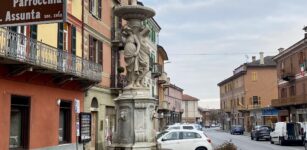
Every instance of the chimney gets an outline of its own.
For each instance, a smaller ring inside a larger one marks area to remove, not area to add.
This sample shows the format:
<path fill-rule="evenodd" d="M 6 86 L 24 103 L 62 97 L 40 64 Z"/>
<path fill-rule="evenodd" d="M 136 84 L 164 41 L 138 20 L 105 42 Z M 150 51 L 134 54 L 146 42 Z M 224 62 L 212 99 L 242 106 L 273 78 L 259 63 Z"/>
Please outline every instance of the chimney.
<path fill-rule="evenodd" d="M 259 55 L 260 53 L 260 65 L 264 65 L 264 54 L 263 56 L 264 52 L 260 52 Z"/>
<path fill-rule="evenodd" d="M 307 37 L 307 26 L 306 26 L 302 29 L 305 31 L 305 35 L 304 33 L 305 37 L 304 35 L 305 40 Z"/>
<path fill-rule="evenodd" d="M 252 56 L 252 62 L 255 62 L 256 60 L 256 56 Z"/>
<path fill-rule="evenodd" d="M 285 50 L 283 49 L 285 48 L 280 48 L 278 49 L 279 53 L 280 53 Z"/>

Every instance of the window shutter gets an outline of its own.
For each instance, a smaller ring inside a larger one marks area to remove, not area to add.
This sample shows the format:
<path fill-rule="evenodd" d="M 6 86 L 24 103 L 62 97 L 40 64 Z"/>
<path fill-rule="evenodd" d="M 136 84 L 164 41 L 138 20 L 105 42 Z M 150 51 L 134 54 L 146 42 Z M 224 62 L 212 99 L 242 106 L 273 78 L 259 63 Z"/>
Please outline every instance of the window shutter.
<path fill-rule="evenodd" d="M 93 39 L 92 36 L 89 36 L 89 60 L 92 61 L 93 61 L 94 57 L 93 52 L 94 47 L 93 43 Z"/>
<path fill-rule="evenodd" d="M 93 0 L 89 0 L 89 12 L 93 13 L 91 12 L 93 12 L 93 5 L 92 7 L 93 3 Z"/>
<path fill-rule="evenodd" d="M 37 25 L 31 25 L 30 28 L 30 38 L 36 40 L 37 40 Z"/>
<path fill-rule="evenodd" d="M 58 23 L 58 49 L 63 50 L 63 23 Z"/>
<path fill-rule="evenodd" d="M 98 64 L 104 65 L 103 64 L 103 43 L 100 41 L 98 41 Z"/>
<path fill-rule="evenodd" d="M 72 33 L 71 36 L 72 47 L 71 45 L 72 49 L 71 51 L 73 55 L 76 55 L 76 28 L 77 27 L 73 26 L 71 28 Z"/>
<path fill-rule="evenodd" d="M 98 0 L 98 18 L 100 18 L 101 20 L 102 14 L 102 1 L 100 0 Z"/>

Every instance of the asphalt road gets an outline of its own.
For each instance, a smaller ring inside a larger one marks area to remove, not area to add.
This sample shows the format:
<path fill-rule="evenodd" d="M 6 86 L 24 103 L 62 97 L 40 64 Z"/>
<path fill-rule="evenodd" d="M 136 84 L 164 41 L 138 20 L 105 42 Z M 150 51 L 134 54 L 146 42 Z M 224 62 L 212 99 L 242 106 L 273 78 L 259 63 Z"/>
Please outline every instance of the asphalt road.
<path fill-rule="evenodd" d="M 250 138 L 250 136 L 244 135 L 231 135 L 230 133 L 222 132 L 224 131 L 220 131 L 216 128 L 214 129 L 210 128 L 212 129 L 206 129 L 204 130 L 206 135 L 210 138 L 212 142 L 214 147 L 216 147 L 227 141 L 231 140 L 238 148 L 238 150 L 304 150 L 304 147 L 302 146 L 283 146 L 270 144 L 270 142 L 268 141 L 252 141 Z"/>

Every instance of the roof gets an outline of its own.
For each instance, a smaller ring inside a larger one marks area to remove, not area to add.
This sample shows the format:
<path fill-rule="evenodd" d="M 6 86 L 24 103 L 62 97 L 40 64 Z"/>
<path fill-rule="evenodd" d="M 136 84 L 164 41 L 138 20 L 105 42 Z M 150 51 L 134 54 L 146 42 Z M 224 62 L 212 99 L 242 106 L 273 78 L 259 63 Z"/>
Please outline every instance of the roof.
<path fill-rule="evenodd" d="M 278 54 L 276 56 L 275 55 L 273 59 L 276 60 L 277 60 L 283 56 L 293 51 L 296 51 L 298 48 L 299 47 L 304 45 L 305 43 L 305 39 L 301 39 L 301 40 L 297 42 L 288 48 L 282 51 Z"/>
<path fill-rule="evenodd" d="M 182 92 L 183 90 L 183 89 L 179 87 L 174 84 L 168 84 L 168 87 L 170 87 Z"/>
<path fill-rule="evenodd" d="M 260 64 L 260 60 L 259 59 L 253 62 L 247 63 L 245 63 L 247 67 L 275 67 L 276 65 L 276 63 L 273 59 L 274 56 L 267 56 L 265 57 L 264 58 L 264 64 Z"/>
<path fill-rule="evenodd" d="M 260 60 L 259 59 L 253 62 L 245 63 L 239 66 L 238 68 L 240 68 L 242 66 L 246 66 L 247 68 L 250 67 L 276 67 L 276 63 L 273 59 L 274 56 L 267 56 L 265 57 L 264 58 L 264 64 L 260 64 Z M 246 73 L 246 69 L 245 71 L 241 71 L 235 74 L 234 74 L 228 78 L 224 80 L 217 84 L 219 86 L 220 86 L 241 76 L 245 74 Z"/>
<path fill-rule="evenodd" d="M 246 72 L 247 71 L 242 71 L 240 72 L 235 74 L 228 78 L 224 80 L 219 83 L 218 82 L 218 86 L 220 86 L 224 84 L 229 82 L 230 81 L 231 81 L 245 74 Z"/>
<path fill-rule="evenodd" d="M 185 101 L 199 101 L 199 99 L 186 94 L 183 94 L 182 100 Z"/>
<path fill-rule="evenodd" d="M 161 53 L 162 55 L 164 60 L 169 60 L 167 53 L 164 48 L 160 45 L 158 45 L 158 53 Z"/>

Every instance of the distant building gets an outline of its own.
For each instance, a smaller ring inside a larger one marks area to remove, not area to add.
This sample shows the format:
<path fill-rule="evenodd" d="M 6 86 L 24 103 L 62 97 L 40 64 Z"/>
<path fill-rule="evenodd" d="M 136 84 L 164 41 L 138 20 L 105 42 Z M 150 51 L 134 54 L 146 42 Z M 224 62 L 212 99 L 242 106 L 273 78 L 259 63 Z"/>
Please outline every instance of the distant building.
<path fill-rule="evenodd" d="M 277 63 L 277 70 L 278 92 L 278 99 L 272 100 L 272 106 L 279 109 L 279 121 L 302 122 L 307 122 L 307 113 L 306 109 L 307 105 L 307 90 L 306 86 L 307 82 L 307 76 L 306 72 L 307 68 L 307 52 L 306 45 L 307 33 L 305 33 L 305 37 L 287 49 L 279 48 L 279 54 L 273 58 Z M 306 31 L 306 27 L 303 29 Z"/>
<path fill-rule="evenodd" d="M 182 100 L 182 104 L 181 108 L 183 109 L 182 120 L 182 122 L 192 123 L 201 122 L 202 117 L 199 111 L 198 110 L 198 103 L 199 99 L 186 94 L 184 94 Z"/>
<path fill-rule="evenodd" d="M 164 87 L 164 100 L 168 102 L 168 113 L 164 114 L 164 115 L 166 118 L 166 124 L 170 125 L 176 123 L 180 123 L 182 119 L 181 114 L 182 116 L 182 112 L 181 108 L 183 95 L 183 89 L 173 84 L 166 84 Z"/>
<path fill-rule="evenodd" d="M 224 114 L 223 125 L 223 129 L 228 130 L 231 125 L 243 125 L 248 132 L 253 125 L 262 124 L 266 124 L 270 125 L 277 121 L 277 114 L 276 109 L 270 108 L 271 100 L 277 97 L 277 90 L 276 67 L 276 63 L 272 60 L 273 56 L 268 56 L 264 57 L 262 51 L 260 54 L 260 58 L 258 61 L 254 55 L 252 58 L 252 62 L 243 64 L 234 70 L 232 76 L 217 84 L 220 88 L 220 106 L 221 110 Z"/>

